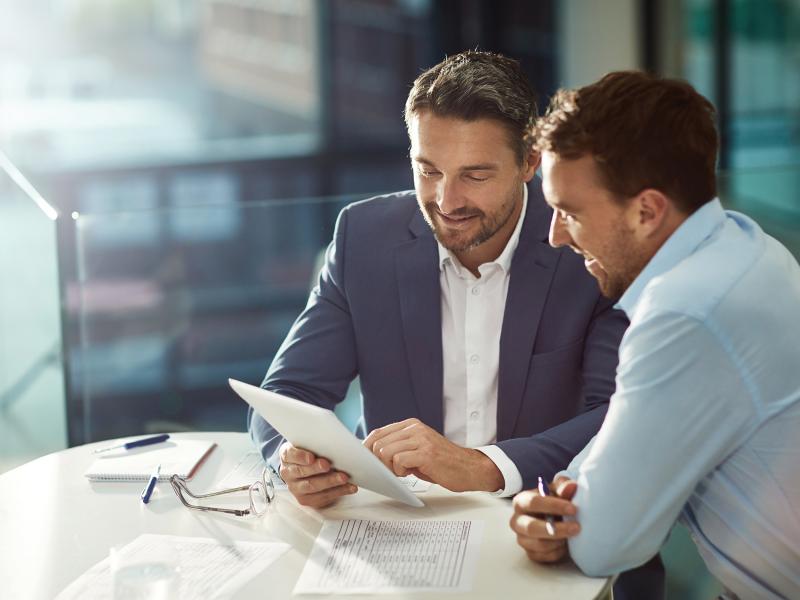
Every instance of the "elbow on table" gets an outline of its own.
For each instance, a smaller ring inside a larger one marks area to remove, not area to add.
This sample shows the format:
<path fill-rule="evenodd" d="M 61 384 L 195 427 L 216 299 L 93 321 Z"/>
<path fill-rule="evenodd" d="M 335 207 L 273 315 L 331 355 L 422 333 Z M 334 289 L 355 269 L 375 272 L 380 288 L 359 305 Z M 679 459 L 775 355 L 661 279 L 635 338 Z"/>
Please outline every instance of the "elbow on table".
<path fill-rule="evenodd" d="M 657 552 L 658 548 L 652 549 L 648 545 L 634 544 L 630 538 L 615 538 L 607 535 L 597 536 L 593 538 L 582 531 L 579 535 L 569 541 L 569 551 L 574 562 L 583 573 L 591 577 L 608 577 L 629 570 L 646 562 Z"/>

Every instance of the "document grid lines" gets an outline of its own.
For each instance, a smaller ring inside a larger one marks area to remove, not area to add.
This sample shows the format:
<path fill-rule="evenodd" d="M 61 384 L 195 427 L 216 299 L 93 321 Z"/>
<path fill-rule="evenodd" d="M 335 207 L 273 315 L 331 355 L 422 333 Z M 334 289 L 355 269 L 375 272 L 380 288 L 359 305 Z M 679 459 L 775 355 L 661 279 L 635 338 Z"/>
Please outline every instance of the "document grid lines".
<path fill-rule="evenodd" d="M 380 521 L 348 520 L 341 522 L 337 536 L 318 583 L 319 587 L 330 588 L 369 587 L 379 585 L 388 585 L 405 588 L 444 588 L 457 586 L 462 576 L 471 525 L 471 521 Z"/>

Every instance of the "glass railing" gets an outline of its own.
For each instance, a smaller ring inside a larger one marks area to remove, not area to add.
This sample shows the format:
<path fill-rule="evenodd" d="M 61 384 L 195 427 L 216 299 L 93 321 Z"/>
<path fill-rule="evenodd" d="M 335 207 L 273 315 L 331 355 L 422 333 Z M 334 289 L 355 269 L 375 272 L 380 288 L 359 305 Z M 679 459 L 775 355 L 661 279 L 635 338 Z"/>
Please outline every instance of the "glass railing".
<path fill-rule="evenodd" d="M 42 454 L 64 448 L 66 444 L 64 386 L 61 361 L 62 345 L 56 221 L 62 218 L 0 151 L 0 153 L 0 299 L 0 472 Z"/>
<path fill-rule="evenodd" d="M 246 406 L 226 385 L 229 377 L 259 384 L 288 330 L 305 305 L 331 235 L 337 212 L 351 198 L 189 205 L 124 212 L 99 212 L 72 215 L 75 254 L 74 277 L 65 286 L 70 437 L 74 443 L 139 433 L 183 430 L 244 430 Z M 361 406 L 352 400 L 342 407 L 340 417 L 351 426 Z"/>

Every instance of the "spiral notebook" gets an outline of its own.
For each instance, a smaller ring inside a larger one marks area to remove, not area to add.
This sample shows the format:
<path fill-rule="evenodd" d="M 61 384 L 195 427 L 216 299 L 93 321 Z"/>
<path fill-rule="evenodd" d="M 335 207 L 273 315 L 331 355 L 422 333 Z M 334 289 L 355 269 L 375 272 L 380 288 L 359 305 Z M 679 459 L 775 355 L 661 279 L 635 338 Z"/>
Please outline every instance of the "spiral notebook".
<path fill-rule="evenodd" d="M 168 442 L 152 447 L 143 447 L 115 452 L 96 459 L 84 474 L 90 481 L 148 481 L 157 465 L 161 465 L 159 481 L 165 481 L 175 474 L 190 480 L 216 446 L 215 442 L 199 440 L 190 440 L 170 438 Z"/>

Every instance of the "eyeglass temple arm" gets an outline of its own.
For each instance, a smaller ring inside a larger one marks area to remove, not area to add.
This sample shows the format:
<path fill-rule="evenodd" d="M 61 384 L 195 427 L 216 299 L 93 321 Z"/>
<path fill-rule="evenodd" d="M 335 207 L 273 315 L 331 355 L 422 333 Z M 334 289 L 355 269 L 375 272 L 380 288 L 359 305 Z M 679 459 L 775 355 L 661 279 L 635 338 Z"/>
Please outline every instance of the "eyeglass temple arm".
<path fill-rule="evenodd" d="M 175 492 L 181 502 L 185 507 L 196 510 L 207 512 L 221 512 L 238 516 L 245 516 L 252 512 L 248 509 L 233 509 L 213 507 L 208 507 L 189 503 L 183 496 L 183 492 L 187 493 L 191 498 L 199 499 L 216 496 L 233 491 L 241 491 L 249 489 L 248 485 L 243 487 L 200 495 L 195 495 L 187 488 L 184 479 L 174 476 L 169 480 Z"/>

